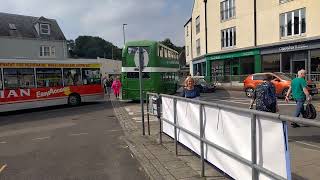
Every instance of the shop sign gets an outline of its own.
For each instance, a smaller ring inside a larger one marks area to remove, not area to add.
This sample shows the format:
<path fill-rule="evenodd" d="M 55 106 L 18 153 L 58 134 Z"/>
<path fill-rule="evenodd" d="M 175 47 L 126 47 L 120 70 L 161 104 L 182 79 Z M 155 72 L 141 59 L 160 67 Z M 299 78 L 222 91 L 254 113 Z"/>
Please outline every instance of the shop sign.
<path fill-rule="evenodd" d="M 302 45 L 292 45 L 281 47 L 279 49 L 280 52 L 292 51 L 304 49 L 307 49 L 309 46 L 305 44 L 300 44 Z"/>
<path fill-rule="evenodd" d="M 257 50 L 252 50 L 254 51 L 249 51 L 239 52 L 224 54 L 220 55 L 208 56 L 207 59 L 210 60 L 228 59 L 233 58 L 242 57 L 249 56 L 253 56 L 259 54 L 259 51 Z"/>

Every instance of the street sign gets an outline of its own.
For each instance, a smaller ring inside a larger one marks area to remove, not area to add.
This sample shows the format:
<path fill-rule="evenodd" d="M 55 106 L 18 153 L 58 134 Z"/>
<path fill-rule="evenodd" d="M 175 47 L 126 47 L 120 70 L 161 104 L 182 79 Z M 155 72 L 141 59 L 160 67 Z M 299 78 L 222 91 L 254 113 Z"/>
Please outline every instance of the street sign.
<path fill-rule="evenodd" d="M 140 63 L 142 63 L 141 66 L 142 67 L 144 67 L 148 65 L 149 61 L 149 55 L 147 50 L 143 48 L 141 48 L 142 52 L 142 57 L 140 58 L 139 50 L 136 51 L 134 56 L 134 60 L 136 67 L 140 67 Z M 142 62 L 140 62 L 141 60 Z"/>

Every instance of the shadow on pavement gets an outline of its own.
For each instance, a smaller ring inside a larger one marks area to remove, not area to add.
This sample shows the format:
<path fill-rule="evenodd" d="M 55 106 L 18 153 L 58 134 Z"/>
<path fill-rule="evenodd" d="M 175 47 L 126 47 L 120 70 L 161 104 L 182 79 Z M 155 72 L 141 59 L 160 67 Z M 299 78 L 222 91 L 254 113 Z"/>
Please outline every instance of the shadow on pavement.
<path fill-rule="evenodd" d="M 6 112 L 1 112 L 0 115 L 0 126 L 9 124 L 26 122 L 27 121 L 38 121 L 43 120 L 47 118 L 57 118 L 72 115 L 78 115 L 95 112 L 98 111 L 105 109 L 110 109 L 112 108 L 111 104 L 107 101 L 102 101 L 98 102 L 83 103 L 79 106 L 74 107 L 67 105 L 62 105 L 46 107 L 37 108 L 22 110 Z M 37 112 L 36 116 L 33 114 Z M 23 116 L 23 118 L 20 117 Z"/>
<path fill-rule="evenodd" d="M 290 174 L 292 175 L 292 179 L 295 180 L 308 180 L 308 179 L 294 173 Z"/>

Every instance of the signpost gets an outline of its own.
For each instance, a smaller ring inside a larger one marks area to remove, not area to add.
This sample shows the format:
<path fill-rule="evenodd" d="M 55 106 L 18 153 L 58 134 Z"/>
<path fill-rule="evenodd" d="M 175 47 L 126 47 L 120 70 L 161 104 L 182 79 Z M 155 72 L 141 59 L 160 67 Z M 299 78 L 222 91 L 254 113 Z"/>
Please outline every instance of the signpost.
<path fill-rule="evenodd" d="M 143 77 L 142 73 L 144 66 L 144 52 L 142 47 L 139 47 L 139 77 L 140 93 L 140 97 L 141 111 L 142 125 L 143 135 L 145 135 L 145 128 L 144 113 L 144 109 L 143 94 L 143 90 L 142 75 Z"/>

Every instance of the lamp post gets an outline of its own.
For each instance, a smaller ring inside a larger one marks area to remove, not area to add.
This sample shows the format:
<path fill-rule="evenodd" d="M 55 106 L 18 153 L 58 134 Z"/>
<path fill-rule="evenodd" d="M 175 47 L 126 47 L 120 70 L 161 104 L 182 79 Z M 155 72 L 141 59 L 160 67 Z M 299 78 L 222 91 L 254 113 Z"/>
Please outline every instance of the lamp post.
<path fill-rule="evenodd" d="M 126 42 L 125 37 L 125 26 L 128 24 L 123 24 L 123 34 L 124 46 Z"/>

